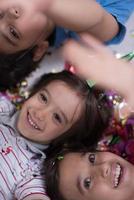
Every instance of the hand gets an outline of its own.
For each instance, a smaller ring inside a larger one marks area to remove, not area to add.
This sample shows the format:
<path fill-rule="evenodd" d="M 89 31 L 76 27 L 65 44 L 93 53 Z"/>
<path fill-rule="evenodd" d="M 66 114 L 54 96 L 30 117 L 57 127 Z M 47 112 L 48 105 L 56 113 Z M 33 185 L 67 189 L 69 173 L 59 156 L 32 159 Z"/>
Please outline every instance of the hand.
<path fill-rule="evenodd" d="M 63 54 L 65 59 L 72 64 L 75 68 L 76 73 L 77 73 L 86 79 L 93 79 L 96 83 L 105 88 L 118 90 L 117 91 L 125 96 L 130 95 L 129 88 L 133 89 L 132 88 L 132 85 L 134 73 L 133 69 L 130 66 L 131 64 L 121 60 L 115 58 L 115 56 L 111 53 L 112 52 L 108 49 L 100 42 L 93 37 L 85 34 L 81 36 L 81 40 L 80 42 L 72 41 L 67 42 L 63 48 Z M 132 94 L 132 89 L 131 92 Z"/>

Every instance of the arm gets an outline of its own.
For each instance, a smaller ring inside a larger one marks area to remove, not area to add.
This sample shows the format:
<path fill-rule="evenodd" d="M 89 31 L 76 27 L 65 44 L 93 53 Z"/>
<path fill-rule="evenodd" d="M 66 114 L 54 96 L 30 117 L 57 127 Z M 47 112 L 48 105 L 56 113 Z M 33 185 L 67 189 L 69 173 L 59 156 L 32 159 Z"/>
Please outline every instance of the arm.
<path fill-rule="evenodd" d="M 112 39 L 118 32 L 118 25 L 114 17 L 103 9 L 95 0 L 51 0 L 48 7 L 47 11 L 47 15 L 58 25 L 71 30 L 79 33 L 83 32 L 87 32 L 92 34 L 97 37 L 103 41 L 106 41 Z"/>
<path fill-rule="evenodd" d="M 15 106 L 14 106 L 8 98 L 3 95 L 1 95 L 0 98 L 0 123 L 4 123 L 8 121 L 6 120 L 10 120 L 8 119 L 11 118 L 12 115 L 16 110 Z"/>
<path fill-rule="evenodd" d="M 65 59 L 69 61 L 71 64 L 75 66 L 75 71 L 86 79 L 90 79 L 90 78 L 96 81 L 96 83 L 105 88 L 110 89 L 114 89 L 124 96 L 127 100 L 128 101 L 130 106 L 134 108 L 134 95 L 133 91 L 134 87 L 134 66 L 130 66 L 133 64 L 131 64 L 121 60 L 116 59 L 112 53 L 104 46 L 98 41 L 94 38 L 90 36 L 86 35 L 83 35 L 81 43 L 77 43 L 76 41 L 71 41 L 67 43 L 66 44 L 63 50 L 63 52 Z"/>
<path fill-rule="evenodd" d="M 45 188 L 45 183 L 44 176 L 37 175 L 37 176 L 33 178 L 32 175 L 30 179 L 25 179 L 21 181 L 17 185 L 16 189 L 15 190 L 14 197 L 15 195 L 16 200 L 23 200 L 21 199 L 26 200 L 50 200 L 46 193 Z M 35 174 L 37 173 L 36 171 Z"/>
<path fill-rule="evenodd" d="M 30 196 L 29 196 L 23 199 L 24 200 L 51 200 L 46 196 L 45 196 L 38 194 L 37 195 L 35 194 Z"/>

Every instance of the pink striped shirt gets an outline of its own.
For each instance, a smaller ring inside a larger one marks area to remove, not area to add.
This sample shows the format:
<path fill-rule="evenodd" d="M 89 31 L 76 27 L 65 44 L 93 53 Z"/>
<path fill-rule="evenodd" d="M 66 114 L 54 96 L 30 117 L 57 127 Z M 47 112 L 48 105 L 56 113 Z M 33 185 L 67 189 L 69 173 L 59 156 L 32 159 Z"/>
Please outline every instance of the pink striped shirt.
<path fill-rule="evenodd" d="M 14 114 L 14 107 L 7 99 L 2 97 L 0 100 L 0 200 L 12 200 L 15 198 L 18 200 L 22 200 L 31 195 L 38 194 L 44 199 L 49 200 L 45 192 L 45 183 L 43 173 L 43 162 L 45 155 L 42 150 L 46 148 L 44 145 L 37 144 L 30 142 L 24 138 L 20 136 L 15 127 L 15 120 L 18 114 Z"/>

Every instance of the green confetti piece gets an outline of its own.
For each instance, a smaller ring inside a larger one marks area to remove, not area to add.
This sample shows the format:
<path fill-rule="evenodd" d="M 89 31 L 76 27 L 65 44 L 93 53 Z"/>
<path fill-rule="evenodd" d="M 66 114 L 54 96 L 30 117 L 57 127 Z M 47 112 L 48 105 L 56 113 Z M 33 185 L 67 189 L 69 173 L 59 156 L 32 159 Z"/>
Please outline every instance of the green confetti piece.
<path fill-rule="evenodd" d="M 64 159 L 64 157 L 63 156 L 59 156 L 56 158 L 60 161 Z"/>
<path fill-rule="evenodd" d="M 91 80 L 87 80 L 87 83 L 91 89 L 96 83 L 94 82 L 96 81 Z"/>
<path fill-rule="evenodd" d="M 115 136 L 111 139 L 113 140 L 110 142 L 110 146 L 111 145 L 115 144 L 119 142 L 120 138 L 119 136 Z"/>
<path fill-rule="evenodd" d="M 134 57 L 134 51 L 131 52 L 121 57 L 121 59 L 125 59 L 127 61 L 131 61 Z"/>

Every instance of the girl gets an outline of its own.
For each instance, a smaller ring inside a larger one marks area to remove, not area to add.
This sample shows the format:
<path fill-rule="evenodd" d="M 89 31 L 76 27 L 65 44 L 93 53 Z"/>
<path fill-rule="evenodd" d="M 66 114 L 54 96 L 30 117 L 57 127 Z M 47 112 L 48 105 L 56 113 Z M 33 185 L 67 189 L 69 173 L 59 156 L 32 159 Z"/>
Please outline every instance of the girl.
<path fill-rule="evenodd" d="M 122 158 L 112 153 L 108 152 L 94 152 L 82 150 L 83 151 L 71 151 L 63 150 L 60 154 L 50 159 L 45 162 L 46 172 L 46 178 L 47 192 L 51 199 L 64 200 L 69 200 L 71 199 L 76 200 L 80 199 L 81 200 L 103 200 L 107 199 L 111 200 L 115 199 L 116 200 L 134 200 L 134 166 Z"/>
<path fill-rule="evenodd" d="M 106 99 L 99 95 L 99 90 L 88 87 L 86 81 L 80 79 L 76 76 L 68 72 L 64 71 L 59 73 L 44 75 L 33 88 L 30 98 L 24 103 L 21 110 L 17 112 L 13 109 L 12 105 L 8 102 L 1 100 L 0 119 L 0 139 L 1 143 L 0 154 L 0 173 L 1 178 L 0 189 L 0 200 L 6 200 L 15 198 L 18 200 L 24 200 L 39 199 L 43 200 L 48 198 L 45 192 L 44 179 L 42 168 L 42 162 L 45 157 L 44 151 L 50 142 L 53 144 L 53 147 L 62 145 L 64 140 L 68 142 L 70 146 L 75 146 L 74 140 L 76 144 L 87 145 L 87 146 L 95 144 L 97 140 L 101 137 L 101 133 L 107 125 L 109 112 L 107 109 Z"/>

